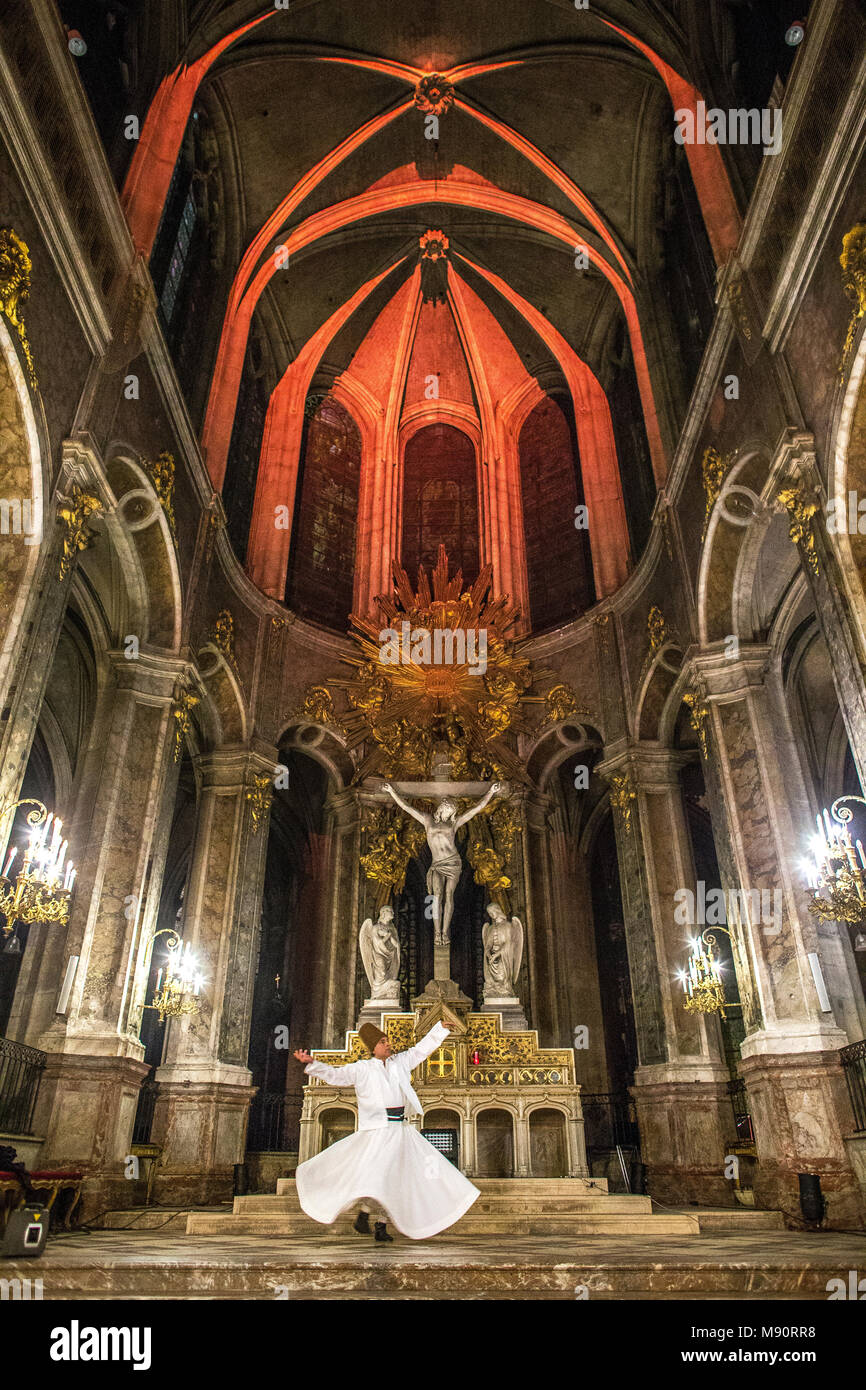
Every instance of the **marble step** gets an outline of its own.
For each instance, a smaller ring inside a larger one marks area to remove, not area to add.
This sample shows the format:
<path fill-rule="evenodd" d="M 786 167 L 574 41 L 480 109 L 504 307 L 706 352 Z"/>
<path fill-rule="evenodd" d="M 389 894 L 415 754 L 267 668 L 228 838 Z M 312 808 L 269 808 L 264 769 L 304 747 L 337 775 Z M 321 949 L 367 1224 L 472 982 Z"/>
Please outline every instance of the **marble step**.
<path fill-rule="evenodd" d="M 500 1178 L 472 1177 L 471 1182 L 485 1194 L 494 1195 L 554 1196 L 558 1194 L 603 1196 L 608 1193 L 608 1180 L 601 1178 Z M 294 1177 L 277 1179 L 276 1194 L 281 1196 L 294 1193 L 296 1185 Z"/>
<path fill-rule="evenodd" d="M 578 1237 L 604 1235 L 655 1237 L 683 1236 L 696 1237 L 701 1233 L 697 1216 L 658 1214 L 626 1214 L 597 1212 L 590 1214 L 473 1214 L 471 1210 L 462 1219 L 432 1240 L 453 1239 L 471 1235 L 540 1235 Z M 284 1237 L 344 1234 L 351 1234 L 351 1213 L 326 1228 L 299 1212 L 281 1214 L 253 1213 L 237 1214 L 220 1214 L 192 1213 L 188 1219 L 187 1234 L 191 1236 L 212 1235 L 224 1236 L 245 1235 Z M 395 1243 L 403 1242 L 404 1238 L 394 1231 Z M 357 1236 L 359 1247 L 369 1238 Z"/>
<path fill-rule="evenodd" d="M 652 1214 L 652 1204 L 649 1197 L 631 1195 L 577 1196 L 569 1194 L 546 1196 L 525 1196 L 489 1195 L 483 1192 L 471 1209 L 474 1214 L 482 1213 L 507 1215 L 512 1213 L 531 1214 L 581 1215 L 610 1214 Z M 278 1215 L 300 1213 L 300 1206 L 296 1192 L 279 1196 L 264 1194 L 235 1197 L 232 1214 L 273 1214 Z"/>

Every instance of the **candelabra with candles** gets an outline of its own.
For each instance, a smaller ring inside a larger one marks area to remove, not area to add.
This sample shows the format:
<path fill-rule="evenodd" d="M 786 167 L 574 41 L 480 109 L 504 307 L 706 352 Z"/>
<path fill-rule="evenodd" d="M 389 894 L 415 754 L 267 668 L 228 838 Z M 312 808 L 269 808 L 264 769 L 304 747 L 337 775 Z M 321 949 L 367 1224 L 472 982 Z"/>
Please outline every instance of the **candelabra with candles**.
<path fill-rule="evenodd" d="M 829 812 L 825 809 L 816 817 L 817 833 L 811 840 L 815 863 L 806 865 L 807 886 L 815 895 L 808 910 L 822 921 L 843 921 L 859 929 L 854 944 L 856 950 L 866 950 L 866 854 L 859 838 L 852 843 L 850 824 L 854 813 L 844 802 L 857 802 L 866 805 L 864 797 L 851 794 L 836 798 Z"/>
<path fill-rule="evenodd" d="M 691 941 L 692 953 L 686 969 L 678 973 L 685 993 L 684 1008 L 688 1013 L 697 1012 L 708 1014 L 717 1012 L 725 1019 L 726 1001 L 720 966 L 714 952 L 716 938 L 712 932 L 705 930 L 700 937 Z M 719 927 L 731 940 L 734 946 L 733 936 L 723 928 Z"/>
<path fill-rule="evenodd" d="M 2 929 L 6 937 L 14 932 L 16 923 L 53 922 L 64 924 L 68 919 L 70 899 L 76 873 L 71 861 L 66 861 L 67 841 L 62 838 L 62 822 L 39 801 L 34 798 L 25 798 L 5 807 L 0 814 L 0 824 L 6 824 L 21 806 L 32 806 L 26 817 L 30 832 L 14 880 L 12 876 L 18 853 L 18 846 L 13 846 L 9 852 L 0 882 L 0 911 L 6 919 Z"/>
<path fill-rule="evenodd" d="M 158 972 L 153 1002 L 143 1007 L 158 1011 L 160 1022 L 167 1018 L 195 1015 L 200 1011 L 200 993 L 203 980 L 189 946 L 171 928 L 155 933 L 155 939 L 166 932 L 168 952 L 167 963 Z"/>

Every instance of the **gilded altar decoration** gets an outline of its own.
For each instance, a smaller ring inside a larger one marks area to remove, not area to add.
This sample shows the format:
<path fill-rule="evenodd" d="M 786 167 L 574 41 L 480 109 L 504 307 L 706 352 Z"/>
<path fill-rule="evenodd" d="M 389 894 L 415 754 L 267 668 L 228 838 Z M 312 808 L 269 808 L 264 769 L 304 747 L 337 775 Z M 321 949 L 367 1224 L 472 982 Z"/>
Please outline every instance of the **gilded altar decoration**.
<path fill-rule="evenodd" d="M 454 99 L 454 91 L 452 83 L 445 77 L 437 73 L 425 74 L 418 82 L 414 96 L 414 103 L 417 109 L 426 114 L 441 116 L 452 106 Z"/>
<path fill-rule="evenodd" d="M 148 464 L 148 471 L 156 493 L 168 521 L 172 536 L 176 530 L 175 517 L 173 507 L 173 496 L 175 476 L 175 463 L 173 455 L 167 451 L 162 451 L 156 460 L 152 461 Z"/>
<path fill-rule="evenodd" d="M 89 529 L 89 519 L 101 516 L 105 510 L 102 501 L 94 495 L 84 492 L 76 482 L 72 487 L 68 497 L 58 493 L 57 522 L 66 529 L 62 542 L 62 551 L 59 568 L 59 578 L 64 579 L 70 572 L 78 553 L 88 548 L 94 538 L 94 533 Z"/>
<path fill-rule="evenodd" d="M 424 827 L 394 809 L 387 807 L 368 811 L 364 818 L 363 833 L 367 848 L 360 858 L 360 863 L 368 879 L 378 884 L 381 891 L 376 906 L 381 906 L 391 894 L 402 891 L 409 861 L 420 853 L 425 840 Z"/>
<path fill-rule="evenodd" d="M 708 731 L 709 709 L 697 691 L 688 691 L 683 696 L 683 701 L 689 709 L 689 722 L 698 739 L 700 749 L 704 758 L 708 758 Z"/>
<path fill-rule="evenodd" d="M 844 236 L 840 261 L 843 273 L 843 288 L 846 295 L 853 304 L 852 315 L 845 340 L 839 373 L 843 376 L 851 353 L 859 322 L 866 312 L 866 224 L 857 224 Z"/>
<path fill-rule="evenodd" d="M 28 245 L 10 228 L 0 228 L 0 309 L 17 333 L 27 367 L 30 383 L 35 389 L 38 385 L 36 370 L 23 317 L 21 311 L 30 294 L 32 265 Z"/>
<path fill-rule="evenodd" d="M 511 860 L 515 843 L 523 828 L 510 802 L 500 802 L 494 809 L 478 816 L 470 824 L 468 832 L 467 860 L 472 868 L 475 881 L 486 888 L 494 901 L 504 901 L 501 895 L 511 887 L 512 880 L 506 872 Z"/>
<path fill-rule="evenodd" d="M 180 761 L 185 740 L 192 727 L 191 713 L 195 706 L 200 703 L 200 697 L 187 689 L 181 689 L 174 700 L 173 712 L 175 723 L 175 732 L 173 757 L 175 762 Z"/>
<path fill-rule="evenodd" d="M 529 776 L 508 739 L 531 728 L 530 706 L 546 704 L 545 695 L 531 693 L 534 680 L 549 679 L 547 673 L 535 671 L 508 635 L 519 615 L 506 597 L 491 598 L 492 567 L 486 565 L 471 588 L 464 590 L 461 571 L 450 577 L 446 551 L 441 547 L 431 576 L 422 567 L 416 592 L 403 568 L 394 563 L 394 595 L 378 597 L 379 620 L 352 618 L 357 654 L 344 659 L 356 669 L 352 678 L 329 680 L 328 689 L 345 689 L 349 710 L 341 715 L 350 750 L 364 743 L 364 755 L 356 771 L 356 782 L 371 774 L 422 780 L 431 775 L 435 748 L 447 746 L 452 778 L 487 781 L 495 778 L 527 784 Z"/>
<path fill-rule="evenodd" d="M 800 548 L 809 568 L 817 575 L 819 571 L 814 532 L 814 519 L 819 509 L 817 497 L 809 495 L 802 481 L 796 478 L 790 478 L 782 481 L 778 490 L 776 498 L 777 503 L 788 512 L 789 520 L 789 536 L 792 542 Z"/>
<path fill-rule="evenodd" d="M 252 833 L 257 835 L 267 819 L 270 808 L 273 790 L 273 781 L 270 774 L 256 774 L 253 778 L 253 785 L 247 789 L 245 797 L 250 806 L 251 813 Z"/>
<path fill-rule="evenodd" d="M 702 474 L 705 496 L 705 513 L 701 540 L 705 540 L 711 514 L 719 497 L 730 466 L 730 458 L 722 455 L 712 446 L 705 450 L 702 461 Z"/>
<path fill-rule="evenodd" d="M 631 819 L 632 804 L 636 799 L 636 794 L 633 788 L 629 773 L 613 776 L 610 781 L 610 803 L 618 814 L 625 828 L 630 827 Z"/>

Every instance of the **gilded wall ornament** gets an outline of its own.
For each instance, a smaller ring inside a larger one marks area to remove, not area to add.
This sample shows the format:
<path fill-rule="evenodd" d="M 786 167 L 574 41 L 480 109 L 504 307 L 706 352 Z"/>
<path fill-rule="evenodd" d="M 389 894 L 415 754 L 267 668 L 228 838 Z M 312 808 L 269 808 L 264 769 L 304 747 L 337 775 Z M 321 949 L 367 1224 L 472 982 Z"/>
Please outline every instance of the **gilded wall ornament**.
<path fill-rule="evenodd" d="M 32 265 L 28 245 L 10 228 L 0 228 L 0 309 L 17 333 L 27 367 L 30 384 L 36 389 L 38 385 L 36 370 L 22 313 L 22 309 L 30 294 Z"/>
<path fill-rule="evenodd" d="M 423 259 L 436 261 L 446 257 L 450 244 L 448 236 L 440 230 L 429 229 L 418 239 Z"/>
<path fill-rule="evenodd" d="M 148 471 L 156 493 L 168 521 L 173 536 L 176 530 L 175 517 L 173 507 L 173 496 L 175 476 L 175 463 L 173 455 L 167 451 L 163 451 L 155 460 L 148 463 Z"/>
<path fill-rule="evenodd" d="M 582 717 L 590 716 L 591 712 L 587 707 L 581 705 L 572 687 L 566 683 L 562 682 L 555 685 L 548 690 L 544 698 L 547 705 L 547 714 L 545 722 L 563 722 L 567 720 Z"/>
<path fill-rule="evenodd" d="M 671 632 L 659 607 L 653 604 L 648 613 L 647 626 L 652 654 L 657 652 L 671 639 Z"/>
<path fill-rule="evenodd" d="M 180 761 L 185 740 L 192 727 L 191 712 L 200 702 L 200 697 L 187 689 L 181 689 L 175 697 L 173 712 L 175 723 L 175 731 L 173 757 L 175 763 Z"/>
<path fill-rule="evenodd" d="M 454 91 L 452 83 L 445 77 L 437 73 L 425 74 L 418 82 L 414 96 L 414 103 L 417 109 L 426 114 L 441 116 L 452 106 L 454 99 Z"/>
<path fill-rule="evenodd" d="M 59 570 L 59 576 L 62 580 L 70 573 L 77 555 L 92 543 L 94 536 L 88 525 L 89 520 L 103 515 L 104 509 L 102 501 L 94 495 L 84 492 L 76 482 L 71 488 L 69 497 L 58 493 L 57 521 L 64 529 Z"/>
<path fill-rule="evenodd" d="M 818 499 L 809 493 L 801 480 L 796 478 L 782 480 L 776 495 L 776 501 L 789 515 L 789 538 L 801 551 L 809 568 L 817 575 L 819 570 L 814 531 L 814 519 L 819 509 Z"/>
<path fill-rule="evenodd" d="M 840 261 L 843 273 L 843 288 L 846 295 L 853 304 L 852 314 L 843 348 L 840 371 L 843 376 L 851 353 L 859 322 L 866 312 L 866 224 L 857 224 L 844 236 Z"/>
<path fill-rule="evenodd" d="M 381 901 L 385 901 L 390 894 L 402 892 L 409 861 L 419 853 L 425 841 L 424 827 L 395 809 L 386 807 L 373 809 L 365 815 L 363 829 L 367 848 L 359 860 L 367 878 L 379 885 L 382 890 Z"/>
<path fill-rule="evenodd" d="M 273 781 L 271 776 L 267 774 L 256 774 L 253 778 L 253 785 L 246 790 L 245 798 L 250 806 L 251 813 L 252 833 L 257 836 L 262 826 L 266 823 L 270 808 L 273 791 Z"/>
<path fill-rule="evenodd" d="M 307 692 L 301 706 L 300 715 L 318 724 L 329 725 L 341 730 L 341 724 L 335 713 L 333 696 L 327 685 L 313 685 Z"/>
<path fill-rule="evenodd" d="M 702 461 L 702 475 L 705 494 L 705 513 L 701 540 L 705 539 L 711 514 L 719 497 L 731 463 L 730 457 L 721 455 L 714 447 L 710 446 L 705 450 Z"/>
<path fill-rule="evenodd" d="M 227 609 L 222 609 L 218 615 L 215 621 L 212 637 L 212 641 L 228 660 L 233 664 L 235 663 L 234 642 L 234 621 L 231 612 Z"/>
<path fill-rule="evenodd" d="M 704 758 L 708 758 L 708 731 L 709 709 L 697 691 L 689 691 L 683 694 L 683 701 L 689 709 L 689 719 L 691 727 L 697 736 L 701 752 Z"/>
<path fill-rule="evenodd" d="M 625 828 L 630 827 L 631 819 L 632 804 L 636 799 L 636 794 L 633 788 L 629 773 L 613 776 L 610 781 L 610 803 L 619 815 Z"/>

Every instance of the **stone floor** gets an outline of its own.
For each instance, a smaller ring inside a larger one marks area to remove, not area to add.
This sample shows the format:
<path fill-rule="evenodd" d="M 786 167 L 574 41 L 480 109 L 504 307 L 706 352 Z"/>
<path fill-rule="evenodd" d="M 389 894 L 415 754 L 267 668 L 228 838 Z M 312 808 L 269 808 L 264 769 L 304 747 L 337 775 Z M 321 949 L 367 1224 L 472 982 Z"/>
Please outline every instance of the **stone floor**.
<path fill-rule="evenodd" d="M 323 1236 L 319 1239 L 195 1236 L 166 1229 L 90 1231 L 52 1236 L 41 1260 L 2 1261 L 0 1277 L 42 1278 L 44 1299 L 357 1299 L 364 1298 L 573 1300 L 582 1285 L 592 1299 L 827 1299 L 827 1280 L 847 1276 L 850 1269 L 866 1274 L 866 1239 L 855 1234 L 764 1232 L 749 1235 L 713 1233 L 690 1239 L 622 1237 L 585 1238 L 577 1242 L 561 1238 L 483 1236 L 378 1247 L 368 1238 Z"/>

